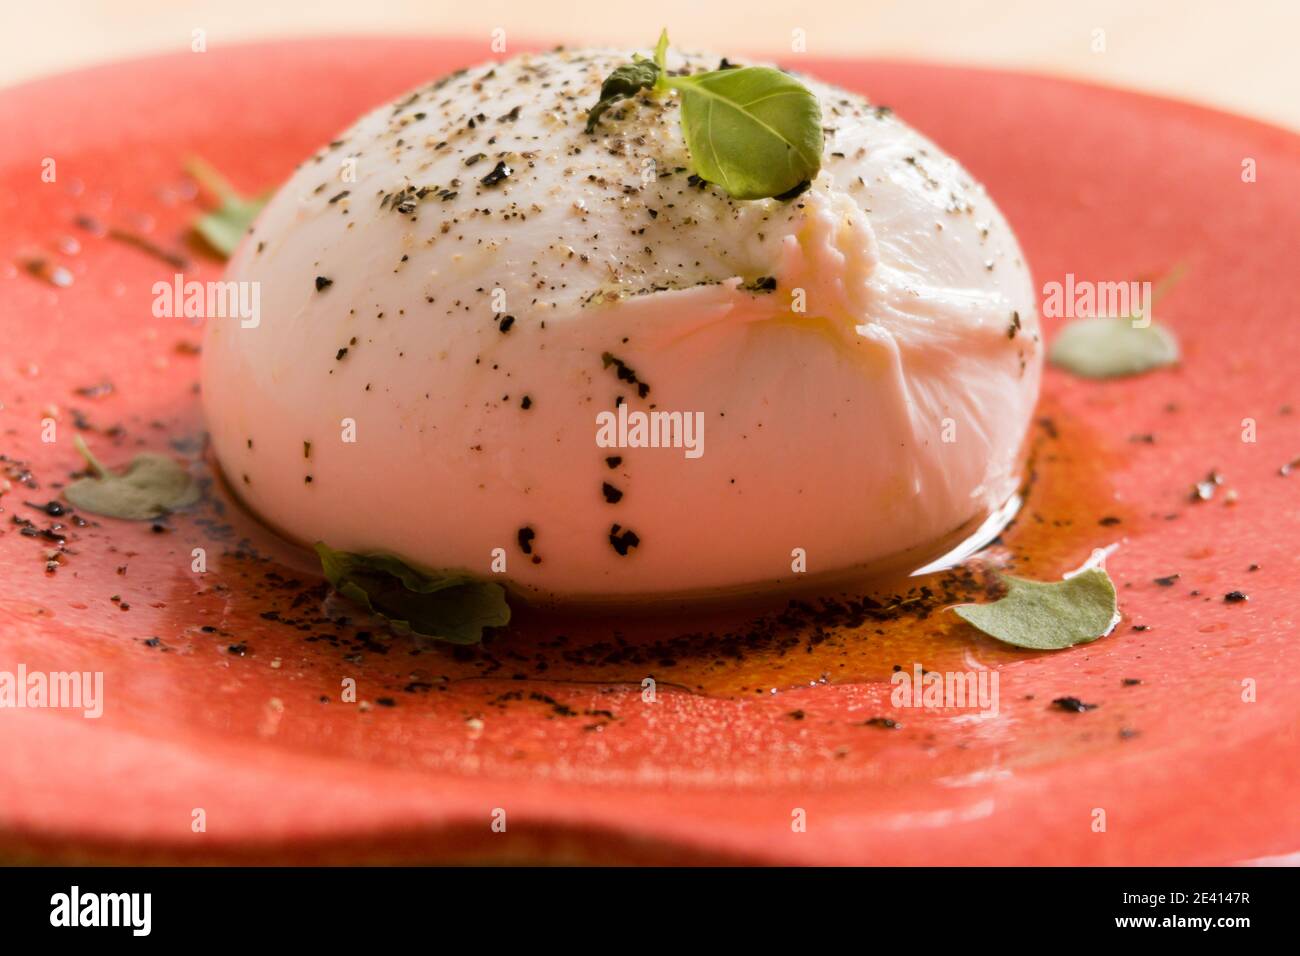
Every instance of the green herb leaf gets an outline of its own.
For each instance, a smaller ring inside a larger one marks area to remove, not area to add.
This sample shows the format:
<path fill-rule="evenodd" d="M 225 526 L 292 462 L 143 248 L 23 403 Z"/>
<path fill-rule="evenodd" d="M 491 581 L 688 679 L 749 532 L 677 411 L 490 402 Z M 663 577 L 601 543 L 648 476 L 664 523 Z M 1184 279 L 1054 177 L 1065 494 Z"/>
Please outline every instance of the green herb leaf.
<path fill-rule="evenodd" d="M 718 185 L 735 199 L 791 198 L 799 193 L 819 172 L 824 144 L 819 101 L 802 83 L 782 71 L 766 67 L 729 68 L 687 76 L 669 76 L 666 71 L 667 33 L 662 31 L 651 62 L 637 55 L 633 63 L 618 68 L 603 82 L 599 102 L 588 112 L 586 130 L 591 133 L 605 111 L 615 102 L 647 88 L 660 92 L 675 90 L 680 94 L 683 135 L 697 176 Z"/>
<path fill-rule="evenodd" d="M 1049 353 L 1049 360 L 1054 364 L 1083 377 L 1100 379 L 1132 375 L 1176 363 L 1180 354 L 1177 341 L 1169 330 L 1153 322 L 1144 328 L 1135 328 L 1131 318 L 1078 318 L 1064 326 L 1056 336 Z"/>
<path fill-rule="evenodd" d="M 268 194 L 253 198 L 244 197 L 219 173 L 201 158 L 193 157 L 186 164 L 186 171 L 206 190 L 219 200 L 218 208 L 199 217 L 193 225 L 193 230 L 212 248 L 227 258 L 232 254 L 249 229 L 266 202 Z"/>
<path fill-rule="evenodd" d="M 357 554 L 333 550 L 319 541 L 315 546 L 326 578 L 340 594 L 361 604 L 380 616 L 397 632 L 415 634 L 459 644 L 472 644 L 481 641 L 483 628 L 504 626 L 511 618 L 503 587 L 462 574 L 434 573 L 419 569 L 394 556 L 379 553 Z"/>
<path fill-rule="evenodd" d="M 666 57 L 669 46 L 669 39 L 666 28 L 663 28 L 657 42 L 654 54 L 654 62 L 662 74 L 666 72 Z"/>
<path fill-rule="evenodd" d="M 696 173 L 703 179 L 720 185 L 734 199 L 749 200 L 780 196 L 813 179 L 820 169 L 823 144 L 820 106 L 815 96 L 795 78 L 769 67 L 743 67 L 667 79 L 667 85 L 681 94 L 683 133 Z"/>
<path fill-rule="evenodd" d="M 1005 596 L 993 603 L 960 605 L 950 609 L 990 637 L 1018 647 L 1039 650 L 1057 650 L 1093 641 L 1109 633 L 1119 619 L 1115 587 L 1104 569 L 1090 568 L 1062 581 L 1045 583 L 1005 575 L 1001 576 L 1008 589 Z"/>
<path fill-rule="evenodd" d="M 122 475 L 115 474 L 101 464 L 78 434 L 74 445 L 97 476 L 80 479 L 68 485 L 63 492 L 66 499 L 80 510 L 104 516 L 132 520 L 150 520 L 194 504 L 199 499 L 199 488 L 186 469 L 171 458 L 155 454 L 137 455 Z"/>
<path fill-rule="evenodd" d="M 638 58 L 636 61 L 616 69 L 602 83 L 599 101 L 587 113 L 586 132 L 592 132 L 600 118 L 612 105 L 621 99 L 633 96 L 640 90 L 654 88 L 661 74 L 660 67 L 653 61 Z"/>

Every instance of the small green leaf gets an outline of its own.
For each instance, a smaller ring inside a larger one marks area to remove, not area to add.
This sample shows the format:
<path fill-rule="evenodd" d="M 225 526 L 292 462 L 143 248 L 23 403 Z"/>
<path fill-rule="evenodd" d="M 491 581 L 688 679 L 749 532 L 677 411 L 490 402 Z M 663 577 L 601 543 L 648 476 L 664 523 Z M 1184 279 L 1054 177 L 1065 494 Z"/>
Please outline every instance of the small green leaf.
<path fill-rule="evenodd" d="M 79 435 L 75 439 L 76 448 L 97 476 L 78 479 L 63 490 L 65 498 L 78 509 L 104 516 L 132 520 L 150 520 L 194 504 L 199 499 L 199 489 L 189 473 L 180 464 L 165 456 L 147 453 L 136 456 L 122 475 L 115 474 L 100 464 Z"/>
<path fill-rule="evenodd" d="M 820 106 L 815 96 L 795 78 L 772 68 L 751 66 L 667 79 L 667 85 L 681 93 L 683 133 L 697 175 L 722 187 L 733 199 L 750 200 L 781 196 L 817 176 L 824 144 Z"/>
<path fill-rule="evenodd" d="M 459 644 L 472 644 L 481 641 L 483 628 L 504 626 L 510 619 L 510 610 L 502 586 L 458 573 L 435 573 L 421 570 L 394 556 L 380 553 L 358 554 L 333 550 L 319 541 L 315 546 L 327 580 L 342 595 L 361 604 L 384 619 L 397 632 L 415 634 Z"/>
<path fill-rule="evenodd" d="M 1056 336 L 1049 353 L 1049 360 L 1054 364 L 1083 377 L 1099 379 L 1132 375 L 1176 363 L 1179 358 L 1179 345 L 1171 332 L 1154 322 L 1143 328 L 1134 327 L 1132 318 L 1078 318 L 1064 326 Z"/>
<path fill-rule="evenodd" d="M 1057 650 L 1093 641 L 1109 633 L 1119 619 L 1115 588 L 1104 569 L 1090 568 L 1062 581 L 1043 583 L 1005 575 L 1001 576 L 1008 589 L 1004 597 L 992 603 L 959 605 L 950 609 L 990 637 L 1018 647 L 1039 650 Z"/>
<path fill-rule="evenodd" d="M 193 225 L 194 231 L 213 249 L 228 258 L 246 234 L 267 200 L 267 194 L 253 198 L 247 198 L 238 193 L 222 175 L 202 159 L 193 156 L 186 164 L 186 171 L 220 202 L 218 208 L 199 217 Z"/>
<path fill-rule="evenodd" d="M 666 69 L 668 37 L 665 29 L 656 44 L 653 61 L 635 55 L 633 63 L 616 68 L 603 82 L 599 101 L 587 113 L 586 132 L 593 132 L 602 115 L 618 100 L 635 95 L 642 90 L 676 90 L 680 96 L 683 135 L 697 176 L 718 185 L 735 199 L 792 198 L 804 190 L 820 170 L 824 142 L 819 101 L 810 90 L 789 74 L 767 67 L 735 67 L 687 76 L 669 76 Z"/>
<path fill-rule="evenodd" d="M 600 118 L 613 104 L 621 99 L 633 96 L 641 90 L 653 88 L 661 75 L 659 66 L 653 61 L 639 58 L 634 62 L 615 69 L 602 83 L 599 101 L 588 111 L 586 129 L 588 133 L 592 132 Z"/>
<path fill-rule="evenodd" d="M 195 222 L 194 229 L 212 248 L 229 258 L 237 247 L 265 203 L 262 198 L 244 201 L 226 202 L 217 210 L 205 214 Z"/>
<path fill-rule="evenodd" d="M 663 28 L 655 49 L 654 56 L 654 61 L 659 70 L 661 75 L 667 72 L 666 57 L 669 46 L 669 39 L 666 28 Z"/>

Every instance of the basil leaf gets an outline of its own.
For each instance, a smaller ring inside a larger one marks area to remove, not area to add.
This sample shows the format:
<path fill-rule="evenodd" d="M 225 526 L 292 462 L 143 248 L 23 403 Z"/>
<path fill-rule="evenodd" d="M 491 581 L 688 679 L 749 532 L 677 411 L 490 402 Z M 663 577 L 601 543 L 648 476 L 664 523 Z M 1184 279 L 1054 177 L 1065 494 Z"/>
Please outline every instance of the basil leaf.
<path fill-rule="evenodd" d="M 337 551 L 318 541 L 315 546 L 325 577 L 340 594 L 364 606 L 381 617 L 397 632 L 414 634 L 458 644 L 480 643 L 484 628 L 505 626 L 511 618 L 503 587 L 464 574 L 434 573 L 419 569 L 394 556 L 380 553 L 360 554 Z"/>
<path fill-rule="evenodd" d="M 1005 575 L 1001 576 L 1008 589 L 1005 596 L 993 603 L 959 605 L 950 610 L 989 636 L 1017 647 L 1039 650 L 1057 650 L 1093 641 L 1109 633 L 1119 619 L 1115 587 L 1106 572 L 1099 568 L 1090 568 L 1062 581 L 1045 583 Z"/>
<path fill-rule="evenodd" d="M 749 200 L 780 196 L 813 179 L 820 169 L 823 144 L 820 106 L 815 96 L 795 78 L 772 68 L 751 66 L 667 79 L 667 85 L 680 93 L 684 137 L 697 175 L 722 187 L 733 199 Z"/>
<path fill-rule="evenodd" d="M 195 222 L 194 229 L 214 250 L 229 258 L 247 233 L 257 215 L 265 204 L 265 199 L 227 201 L 217 210 L 206 214 Z"/>
<path fill-rule="evenodd" d="M 199 217 L 191 227 L 211 248 L 227 258 L 233 253 L 266 203 L 268 194 L 253 198 L 243 197 L 211 165 L 194 156 L 186 164 L 186 171 L 202 186 L 219 200 L 218 208 Z"/>
<path fill-rule="evenodd" d="M 193 504 L 199 499 L 199 488 L 186 469 L 169 457 L 149 453 L 137 455 L 122 474 L 115 474 L 98 462 L 79 435 L 75 439 L 76 448 L 97 476 L 80 479 L 68 485 L 63 492 L 66 499 L 80 510 L 104 516 L 132 520 L 150 520 Z"/>
<path fill-rule="evenodd" d="M 1132 375 L 1176 363 L 1180 354 L 1178 343 L 1170 331 L 1154 322 L 1144 328 L 1135 328 L 1130 318 L 1079 318 L 1066 324 L 1056 336 L 1049 352 L 1049 360 L 1054 364 L 1083 377 L 1100 379 Z"/>
<path fill-rule="evenodd" d="M 662 74 L 666 73 L 666 58 L 669 45 L 669 39 L 666 28 L 663 28 L 657 42 L 654 54 L 654 62 Z"/>
<path fill-rule="evenodd" d="M 592 132 L 600 118 L 614 103 L 621 99 L 633 96 L 640 90 L 654 88 L 661 74 L 661 68 L 656 62 L 639 58 L 634 62 L 618 68 L 607 77 L 602 84 L 599 101 L 587 113 L 586 133 Z"/>
<path fill-rule="evenodd" d="M 803 191 L 820 170 L 824 143 L 819 102 L 812 92 L 792 76 L 768 67 L 729 67 L 690 76 L 669 76 L 665 67 L 669 40 L 665 29 L 656 44 L 653 61 L 635 55 L 634 62 L 617 68 L 603 81 L 598 102 L 587 113 L 586 132 L 591 133 L 605 111 L 617 101 L 648 89 L 656 91 L 676 90 L 680 96 L 683 135 L 697 176 L 720 186 L 734 199 L 793 198 Z"/>

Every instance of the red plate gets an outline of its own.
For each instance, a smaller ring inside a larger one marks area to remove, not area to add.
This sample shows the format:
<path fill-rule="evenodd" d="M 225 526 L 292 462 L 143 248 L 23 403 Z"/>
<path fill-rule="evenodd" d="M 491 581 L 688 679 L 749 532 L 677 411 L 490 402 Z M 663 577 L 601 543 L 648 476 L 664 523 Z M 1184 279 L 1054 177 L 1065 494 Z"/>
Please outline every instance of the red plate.
<path fill-rule="evenodd" d="M 865 678 L 755 694 L 753 689 L 801 682 L 798 654 L 726 667 L 741 696 L 690 694 L 664 684 L 654 705 L 642 703 L 636 659 L 615 682 L 584 680 L 581 667 L 557 667 L 551 684 L 510 680 L 535 666 L 535 644 L 494 641 L 499 667 L 444 687 L 436 679 L 445 650 L 412 657 L 409 645 L 326 624 L 308 565 L 275 578 L 243 551 L 275 546 L 220 497 L 160 527 L 102 519 L 71 527 L 57 572 L 45 571 L 50 540 L 31 536 L 57 520 L 22 503 L 49 501 L 79 464 L 71 439 L 78 431 L 114 465 L 145 448 L 200 457 L 193 327 L 151 315 L 152 284 L 176 270 L 145 250 L 75 225 L 81 215 L 174 250 L 195 211 L 180 171 L 185 156 L 204 155 L 250 193 L 273 184 L 361 112 L 424 80 L 483 58 L 479 45 L 365 39 L 253 46 L 158 58 L 57 77 L 0 94 L 0 247 L 0 448 L 11 489 L 0 501 L 0 671 L 103 671 L 105 711 L 98 721 L 67 710 L 0 709 L 0 852 L 9 858 L 174 861 L 577 860 L 655 862 L 1190 864 L 1275 859 L 1300 852 L 1300 614 L 1300 474 L 1280 473 L 1300 453 L 1299 310 L 1300 139 L 1279 129 L 1181 104 L 1051 79 L 906 64 L 806 62 L 807 71 L 891 105 L 982 177 L 1018 231 L 1037 278 L 1114 280 L 1186 270 L 1160 307 L 1185 349 L 1182 367 L 1122 381 L 1090 384 L 1048 371 L 1043 405 L 1067 445 L 1044 444 L 1042 476 L 1013 535 L 1038 541 L 1039 570 L 1067 568 L 1107 544 L 1126 619 L 1110 638 L 1063 653 L 1031 655 L 994 646 L 944 613 L 927 623 L 927 659 L 995 668 L 1002 685 L 998 717 L 918 710 L 892 731 L 863 722 L 889 712 L 890 637 L 840 630 L 819 662 L 866 655 Z M 683 625 L 671 617 L 628 624 L 625 647 Z M 58 288 L 27 271 L 33 258 L 70 271 L 72 285 Z M 1214 468 L 1225 478 L 1210 501 L 1192 502 L 1188 491 Z M 190 277 L 215 278 L 221 265 L 191 251 Z M 343 677 L 354 677 L 367 708 L 338 700 Z M 1064 695 L 1099 705 L 1083 714 L 1050 706 Z M 207 574 L 191 572 L 192 547 L 213 553 Z M 55 442 L 42 442 L 43 419 L 56 420 Z M 41 180 L 45 157 L 55 161 L 56 182 Z M 1253 160 L 1257 182 L 1242 181 L 1243 160 Z M 650 662 L 670 677 L 682 663 Z"/>

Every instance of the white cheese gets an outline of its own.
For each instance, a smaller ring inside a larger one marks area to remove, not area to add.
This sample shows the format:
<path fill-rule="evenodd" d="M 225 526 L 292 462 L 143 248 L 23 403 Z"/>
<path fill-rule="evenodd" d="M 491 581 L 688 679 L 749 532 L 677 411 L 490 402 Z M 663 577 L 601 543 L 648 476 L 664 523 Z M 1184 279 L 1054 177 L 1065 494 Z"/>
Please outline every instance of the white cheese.
<path fill-rule="evenodd" d="M 301 166 L 271 201 L 230 264 L 227 279 L 260 283 L 261 321 L 255 329 L 213 319 L 204 345 L 204 400 L 213 446 L 232 487 L 255 512 L 292 538 L 352 551 L 387 551 L 432 569 L 455 568 L 489 576 L 505 557 L 504 580 L 523 592 L 570 598 L 655 595 L 795 583 L 796 548 L 806 555 L 807 576 L 829 575 L 921 552 L 997 509 L 1015 491 L 1020 450 L 1036 398 L 1042 359 L 1032 282 L 1014 235 L 983 189 L 951 157 L 886 111 L 842 90 L 807 80 L 821 101 L 826 138 L 823 169 L 807 191 L 791 200 L 738 201 L 691 177 L 674 95 L 642 96 L 612 108 L 591 135 L 583 123 L 604 76 L 631 56 L 623 51 L 535 54 L 467 71 L 382 107 Z M 601 413 L 617 415 L 620 400 L 630 413 L 675 412 L 702 426 L 699 455 L 680 447 L 601 447 Z M 717 59 L 673 57 L 670 66 L 712 69 Z"/>

